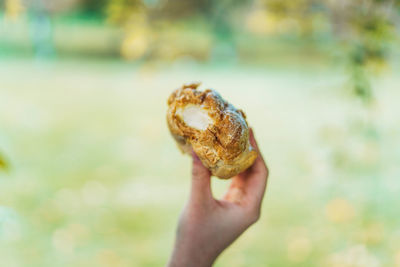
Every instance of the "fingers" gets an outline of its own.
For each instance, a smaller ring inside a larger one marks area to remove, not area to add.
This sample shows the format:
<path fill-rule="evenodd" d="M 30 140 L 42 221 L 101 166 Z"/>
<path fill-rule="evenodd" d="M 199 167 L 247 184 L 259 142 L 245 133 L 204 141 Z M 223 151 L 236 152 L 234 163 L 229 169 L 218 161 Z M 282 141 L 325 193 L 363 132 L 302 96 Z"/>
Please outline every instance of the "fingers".
<path fill-rule="evenodd" d="M 248 170 L 249 170 L 252 172 L 259 172 L 268 174 L 268 170 L 262 155 L 259 149 L 258 145 L 254 136 L 254 133 L 252 129 L 250 128 L 249 132 L 249 136 L 250 144 L 254 147 L 258 154 L 258 156 L 253 164 Z"/>
<path fill-rule="evenodd" d="M 233 178 L 229 189 L 223 198 L 228 201 L 240 204 L 241 203 L 251 206 L 259 207 L 263 198 L 265 192 L 268 174 L 268 170 L 259 149 L 252 130 L 250 129 L 249 139 L 251 144 L 257 152 L 258 156 L 252 166 L 242 173 Z M 192 179 L 191 198 L 198 201 L 213 200 L 211 188 L 211 183 L 210 179 L 211 175 L 210 171 L 204 166 L 196 154 L 192 152 L 193 163 L 192 172 Z"/>
<path fill-rule="evenodd" d="M 226 200 L 237 203 L 241 203 L 245 206 L 260 208 L 261 203 L 265 192 L 268 175 L 268 169 L 261 154 L 256 141 L 252 130 L 250 128 L 250 133 L 249 137 L 251 145 L 254 147 L 258 154 L 258 156 L 252 166 L 245 171 L 233 178 L 229 189 L 224 198 Z"/>
<path fill-rule="evenodd" d="M 206 199 L 212 199 L 211 184 L 211 174 L 209 170 L 205 167 L 204 166 L 198 157 L 195 153 L 196 152 L 192 152 L 192 157 L 193 161 L 192 166 L 192 176 L 191 195 L 192 199 L 202 201 Z"/>
<path fill-rule="evenodd" d="M 239 176 L 234 176 L 236 177 L 233 177 L 230 185 L 228 190 L 224 196 L 223 199 L 234 203 L 240 204 L 242 201 L 245 194 L 244 190 L 245 188 L 245 179 L 243 179 Z"/>
<path fill-rule="evenodd" d="M 260 151 L 254 136 L 252 129 L 250 129 L 250 139 L 251 145 L 255 148 L 258 153 L 258 156 L 255 161 L 253 165 L 247 170 L 239 175 L 244 179 L 246 179 L 246 194 L 250 200 L 255 205 L 260 205 L 264 195 L 266 187 L 269 172 L 262 155 Z"/>

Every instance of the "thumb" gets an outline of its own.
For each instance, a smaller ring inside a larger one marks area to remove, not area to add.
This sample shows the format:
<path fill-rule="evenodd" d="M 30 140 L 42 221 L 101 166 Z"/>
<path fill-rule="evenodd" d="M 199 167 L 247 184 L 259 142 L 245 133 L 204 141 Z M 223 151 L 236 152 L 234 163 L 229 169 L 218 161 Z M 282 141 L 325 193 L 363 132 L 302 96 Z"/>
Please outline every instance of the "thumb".
<path fill-rule="evenodd" d="M 191 197 L 198 200 L 199 199 L 205 199 L 212 198 L 211 187 L 211 174 L 209 170 L 204 166 L 199 158 L 193 150 L 192 152 L 192 178 L 191 193 Z"/>

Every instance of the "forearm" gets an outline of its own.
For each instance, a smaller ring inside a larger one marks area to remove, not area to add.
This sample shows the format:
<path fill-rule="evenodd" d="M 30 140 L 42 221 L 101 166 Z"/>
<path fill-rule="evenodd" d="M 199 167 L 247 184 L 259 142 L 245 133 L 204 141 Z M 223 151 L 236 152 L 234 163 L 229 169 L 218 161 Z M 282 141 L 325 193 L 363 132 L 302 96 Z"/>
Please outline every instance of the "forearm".
<path fill-rule="evenodd" d="M 217 256 L 202 250 L 202 248 L 193 249 L 189 243 L 188 245 L 182 244 L 176 244 L 168 264 L 168 267 L 211 267 L 215 260 Z"/>

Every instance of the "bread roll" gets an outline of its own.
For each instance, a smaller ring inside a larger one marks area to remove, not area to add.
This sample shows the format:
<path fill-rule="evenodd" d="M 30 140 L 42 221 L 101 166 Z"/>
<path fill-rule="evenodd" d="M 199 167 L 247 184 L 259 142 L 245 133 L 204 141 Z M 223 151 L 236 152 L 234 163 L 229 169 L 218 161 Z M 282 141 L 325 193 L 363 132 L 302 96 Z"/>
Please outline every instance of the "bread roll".
<path fill-rule="evenodd" d="M 213 175 L 223 179 L 227 179 L 232 177 L 245 170 L 252 165 L 258 154 L 250 144 L 249 139 L 249 131 L 245 115 L 242 111 L 237 109 L 223 99 L 216 91 L 209 89 L 202 91 L 198 90 L 199 83 L 192 83 L 183 86 L 172 93 L 168 100 L 167 122 L 171 133 L 182 152 L 190 154 L 192 150 L 196 153 L 204 165 L 210 170 Z"/>

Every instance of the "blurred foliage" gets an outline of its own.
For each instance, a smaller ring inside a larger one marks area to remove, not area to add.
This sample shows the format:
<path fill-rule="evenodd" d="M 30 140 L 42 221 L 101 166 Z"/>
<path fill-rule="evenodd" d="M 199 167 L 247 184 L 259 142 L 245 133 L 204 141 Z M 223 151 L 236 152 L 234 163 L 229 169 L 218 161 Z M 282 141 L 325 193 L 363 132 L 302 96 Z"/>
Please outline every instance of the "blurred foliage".
<path fill-rule="evenodd" d="M 119 52 L 122 57 L 129 60 L 139 60 L 143 62 L 186 60 L 230 62 L 236 59 L 245 60 L 251 54 L 244 47 L 250 51 L 265 39 L 270 40 L 283 38 L 283 42 L 304 43 L 312 48 L 325 47 L 325 54 L 332 53 L 340 56 L 345 63 L 351 84 L 352 92 L 366 103 L 371 103 L 374 93 L 370 81 L 372 76 L 388 68 L 387 59 L 390 55 L 393 41 L 399 42 L 400 1 L 396 0 L 263 0 L 173 0 L 40 0 L 35 1 L 21 0 L 2 0 L 0 6 L 4 6 L 6 17 L 14 19 L 28 10 L 33 10 L 32 23 L 34 49 L 39 55 L 41 50 L 50 51 L 54 48 L 45 48 L 52 39 L 52 21 L 49 16 L 74 12 L 88 16 L 104 17 L 109 23 L 123 29 L 124 35 L 114 41 L 119 43 Z M 262 50 L 253 49 L 253 58 L 262 58 L 268 48 Z M 47 37 L 39 41 L 37 36 L 46 36 L 47 32 Z M 333 48 L 327 47 L 328 42 Z"/>
<path fill-rule="evenodd" d="M 143 57 L 150 59 L 174 60 L 185 55 L 199 60 L 205 60 L 209 58 L 210 51 L 212 50 L 212 38 L 233 42 L 233 22 L 236 16 L 231 16 L 239 7 L 244 5 L 248 1 L 186 1 L 182 0 L 176 1 L 152 1 L 130 0 L 115 0 L 108 2 L 107 11 L 109 22 L 124 26 L 126 34 L 122 46 L 122 55 L 128 59 L 138 59 Z M 194 39 L 193 35 L 201 35 Z"/>
<path fill-rule="evenodd" d="M 0 7 L 3 7 L 5 11 L 6 16 L 10 19 L 17 19 L 25 9 L 23 3 L 19 0 L 3 0 L 1 1 L 0 2 Z"/>
<path fill-rule="evenodd" d="M 6 161 L 4 156 L 0 154 L 0 170 L 6 170 L 8 169 L 8 165 L 7 161 Z"/>
<path fill-rule="evenodd" d="M 235 35 L 247 31 L 259 35 L 293 35 L 300 39 L 306 39 L 312 42 L 318 41 L 320 35 L 330 36 L 342 51 L 343 56 L 346 60 L 354 94 L 367 103 L 371 101 L 373 94 L 369 77 L 380 72 L 387 67 L 386 60 L 389 53 L 390 42 L 399 35 L 398 28 L 399 14 L 400 10 L 399 1 L 387 0 L 372 0 L 340 1 L 324 0 L 320 1 L 312 0 L 294 0 L 290 1 L 272 0 L 240 1 L 217 1 L 207 0 L 200 1 L 112 0 L 108 3 L 107 12 L 110 22 L 124 25 L 126 33 L 122 48 L 122 55 L 129 59 L 138 59 L 156 53 L 159 57 L 167 53 L 172 60 L 185 54 L 196 57 L 195 50 L 204 48 L 204 44 L 198 47 L 192 46 L 192 50 L 183 51 L 188 47 L 184 41 L 187 33 L 186 29 L 179 28 L 179 21 L 196 21 L 209 36 L 205 51 L 200 52 L 203 58 L 207 58 L 218 43 L 222 41 L 231 49 L 235 50 Z M 178 34 L 166 35 L 167 39 L 159 38 L 168 29 L 173 29 L 178 28 Z M 179 43 L 181 39 L 185 45 L 172 46 L 170 50 L 163 51 L 164 46 L 173 43 Z M 175 49 L 182 53 L 170 52 Z M 191 27 L 190 31 L 196 30 Z"/>
<path fill-rule="evenodd" d="M 30 11 L 43 10 L 50 13 L 55 14 L 65 13 L 72 12 L 77 12 L 87 16 L 95 16 L 100 17 L 104 16 L 104 7 L 109 0 L 0 0 L 0 10 L 3 9 L 5 10 L 5 14 L 10 18 L 16 18 L 21 15 L 26 11 Z"/>
<path fill-rule="evenodd" d="M 81 0 L 80 6 L 83 12 L 83 13 L 87 13 L 91 15 L 96 15 L 103 16 L 105 12 L 104 11 L 104 7 L 106 4 L 108 0 Z"/>

